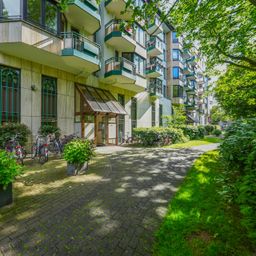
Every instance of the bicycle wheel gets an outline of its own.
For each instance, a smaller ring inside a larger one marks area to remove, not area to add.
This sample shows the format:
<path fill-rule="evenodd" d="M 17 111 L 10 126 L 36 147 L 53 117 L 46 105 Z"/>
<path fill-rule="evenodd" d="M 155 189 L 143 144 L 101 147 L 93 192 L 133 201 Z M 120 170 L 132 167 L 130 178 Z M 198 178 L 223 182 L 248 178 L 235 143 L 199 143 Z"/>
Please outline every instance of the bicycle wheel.
<path fill-rule="evenodd" d="M 37 148 L 36 144 L 33 144 L 31 148 L 31 158 L 34 159 L 35 159 L 35 158 L 37 155 Z"/>

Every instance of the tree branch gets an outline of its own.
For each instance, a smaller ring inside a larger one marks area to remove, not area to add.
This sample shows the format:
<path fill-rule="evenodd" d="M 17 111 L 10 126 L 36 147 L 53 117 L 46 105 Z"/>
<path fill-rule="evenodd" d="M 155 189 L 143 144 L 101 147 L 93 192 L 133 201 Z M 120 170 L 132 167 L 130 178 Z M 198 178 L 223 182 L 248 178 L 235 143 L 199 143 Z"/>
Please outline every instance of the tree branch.
<path fill-rule="evenodd" d="M 255 71 L 256 73 L 256 66 L 255 68 L 253 67 L 248 66 L 241 64 L 236 63 L 232 61 L 227 60 L 223 60 L 223 63 L 231 64 L 231 65 L 245 69 L 252 71 Z"/>
<path fill-rule="evenodd" d="M 249 0 L 251 4 L 255 6 L 256 8 L 256 0 Z"/>

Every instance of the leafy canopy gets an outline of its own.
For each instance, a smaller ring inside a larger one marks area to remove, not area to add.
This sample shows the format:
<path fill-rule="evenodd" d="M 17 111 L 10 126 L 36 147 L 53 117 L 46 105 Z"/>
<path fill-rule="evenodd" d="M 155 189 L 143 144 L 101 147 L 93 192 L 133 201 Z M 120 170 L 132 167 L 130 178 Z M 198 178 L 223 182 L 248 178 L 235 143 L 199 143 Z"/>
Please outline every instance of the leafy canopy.
<path fill-rule="evenodd" d="M 230 66 L 225 74 L 219 78 L 217 82 L 217 86 L 214 88 L 215 92 L 215 96 L 223 110 L 229 115 L 235 118 L 256 117 L 256 72 L 251 71 L 235 67 Z"/>

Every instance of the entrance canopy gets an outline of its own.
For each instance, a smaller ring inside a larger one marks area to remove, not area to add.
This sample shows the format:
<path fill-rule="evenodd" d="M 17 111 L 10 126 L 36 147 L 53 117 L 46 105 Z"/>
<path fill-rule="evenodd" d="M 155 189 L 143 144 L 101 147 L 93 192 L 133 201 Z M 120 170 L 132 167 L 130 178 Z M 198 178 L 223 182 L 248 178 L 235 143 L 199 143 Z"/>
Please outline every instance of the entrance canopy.
<path fill-rule="evenodd" d="M 99 88 L 97 88 L 89 86 L 77 86 L 77 88 L 80 92 L 81 94 L 84 98 L 85 102 L 91 110 L 93 112 L 105 113 L 109 113 L 121 115 L 126 115 L 127 113 L 123 106 L 120 104 L 110 92 L 110 91 Z"/>

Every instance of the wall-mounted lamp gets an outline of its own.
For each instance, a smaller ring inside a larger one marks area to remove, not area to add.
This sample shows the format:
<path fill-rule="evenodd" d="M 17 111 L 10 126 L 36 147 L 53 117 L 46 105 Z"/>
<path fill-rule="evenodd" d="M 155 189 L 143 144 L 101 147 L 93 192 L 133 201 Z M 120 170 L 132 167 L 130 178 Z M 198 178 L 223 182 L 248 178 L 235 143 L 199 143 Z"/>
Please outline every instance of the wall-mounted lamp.
<path fill-rule="evenodd" d="M 32 91 L 36 91 L 36 85 L 32 84 L 34 85 L 31 85 L 31 89 Z"/>

